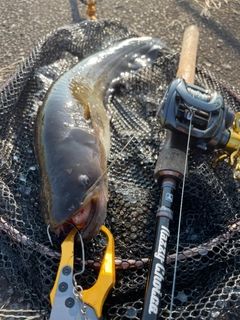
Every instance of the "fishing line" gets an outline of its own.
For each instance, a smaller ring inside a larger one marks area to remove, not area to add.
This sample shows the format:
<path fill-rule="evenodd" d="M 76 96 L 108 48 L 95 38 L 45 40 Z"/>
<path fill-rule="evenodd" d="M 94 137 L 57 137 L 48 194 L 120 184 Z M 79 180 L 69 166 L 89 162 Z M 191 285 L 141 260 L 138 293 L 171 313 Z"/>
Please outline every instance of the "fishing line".
<path fill-rule="evenodd" d="M 115 158 L 106 169 L 102 174 L 95 182 L 87 191 L 87 193 L 89 193 L 94 190 L 94 189 L 97 185 L 102 179 L 109 171 L 111 168 L 116 162 L 119 157 L 126 148 L 131 142 L 133 140 L 134 136 L 132 136 L 124 146 L 118 154 L 117 154 Z"/>
<path fill-rule="evenodd" d="M 50 231 L 50 224 L 48 224 L 47 229 L 47 234 L 49 241 L 51 245 L 52 247 L 53 245 L 52 238 L 51 237 L 49 229 Z"/>
<path fill-rule="evenodd" d="M 76 276 L 83 274 L 85 270 L 85 253 L 83 240 L 80 232 L 76 225 L 69 221 L 65 221 L 68 223 L 76 229 L 80 240 L 82 252 L 82 270 L 79 272 L 74 274 L 73 277 L 74 285 L 78 284 L 77 283 L 76 278 Z"/>
<path fill-rule="evenodd" d="M 74 285 L 78 284 L 77 283 L 76 280 L 76 276 L 83 274 L 85 270 L 85 253 L 83 240 L 80 232 L 76 225 L 69 221 L 67 221 L 65 222 L 69 224 L 78 231 L 77 232 L 77 233 L 79 237 L 81 245 L 82 253 L 82 270 L 79 272 L 74 274 L 73 277 Z M 50 223 L 47 227 L 47 234 L 50 242 L 53 247 L 53 244 L 51 236 L 49 231 L 50 227 Z"/>
<path fill-rule="evenodd" d="M 183 181 L 182 188 L 180 206 L 179 216 L 178 229 L 177 237 L 176 250 L 176 257 L 174 267 L 172 290 L 170 306 L 170 314 L 167 320 L 171 320 L 172 318 L 173 303 L 175 290 L 176 280 L 177 266 L 178 262 L 179 246 L 180 236 L 181 220 L 182 216 L 183 200 L 185 185 L 186 176 L 187 168 L 188 156 L 190 141 L 190 137 L 192 122 L 194 111 L 190 108 L 189 107 L 189 112 L 186 118 L 190 121 L 189 126 L 188 137 L 187 142 L 186 155 L 184 169 Z"/>

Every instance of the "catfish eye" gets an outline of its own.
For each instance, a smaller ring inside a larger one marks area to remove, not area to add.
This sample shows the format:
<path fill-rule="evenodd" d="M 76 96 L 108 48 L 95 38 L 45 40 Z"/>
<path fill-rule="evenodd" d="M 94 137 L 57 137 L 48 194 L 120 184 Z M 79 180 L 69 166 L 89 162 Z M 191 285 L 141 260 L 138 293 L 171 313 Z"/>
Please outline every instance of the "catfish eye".
<path fill-rule="evenodd" d="M 79 183 L 84 186 L 88 185 L 89 183 L 89 179 L 87 175 L 80 175 L 78 179 Z"/>

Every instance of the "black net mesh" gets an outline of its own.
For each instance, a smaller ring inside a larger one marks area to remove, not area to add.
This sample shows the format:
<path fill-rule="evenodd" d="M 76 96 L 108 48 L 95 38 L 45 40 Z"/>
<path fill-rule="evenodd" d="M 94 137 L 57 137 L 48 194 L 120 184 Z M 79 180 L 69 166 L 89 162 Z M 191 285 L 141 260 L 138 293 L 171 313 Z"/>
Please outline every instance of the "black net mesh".
<path fill-rule="evenodd" d="M 39 209 L 39 174 L 35 158 L 33 144 L 34 124 L 38 108 L 52 83 L 63 73 L 68 70 L 81 59 L 122 39 L 136 36 L 135 32 L 129 30 L 117 22 L 101 21 L 97 22 L 86 22 L 61 28 L 43 39 L 14 75 L 0 87 L 0 126 L 1 130 L 0 143 L 1 150 L 0 169 L 0 264 L 1 272 L 32 307 L 43 311 L 48 319 L 50 311 L 49 295 L 54 283 L 60 256 L 61 237 L 52 236 L 54 247 L 50 245 L 47 235 L 46 227 Z M 164 142 L 165 134 L 155 117 L 156 109 L 170 82 L 174 79 L 178 62 L 178 54 L 161 53 L 153 65 L 134 74 L 123 75 L 107 106 L 111 111 L 111 149 L 109 164 L 126 143 L 130 137 L 134 136 L 133 140 L 123 152 L 111 169 L 108 176 L 109 186 L 109 198 L 106 225 L 112 232 L 115 238 L 117 279 L 115 287 L 109 295 L 103 309 L 103 319 L 140 319 L 150 256 L 154 239 L 155 215 L 160 197 L 160 190 L 153 182 L 153 172 L 160 148 Z M 220 162 L 215 170 L 210 166 L 219 153 L 207 155 L 198 150 L 191 150 L 189 158 L 189 170 L 185 188 L 175 295 L 173 306 L 173 319 L 230 319 L 231 315 L 239 318 L 240 280 L 239 270 L 240 264 L 238 255 L 240 246 L 239 182 L 232 179 L 232 169 L 226 161 Z M 181 183 L 176 195 L 174 208 L 175 216 L 170 228 L 171 232 L 168 248 L 166 272 L 159 319 L 166 319 L 169 315 L 179 210 L 181 187 Z M 87 265 L 85 273 L 77 280 L 85 288 L 91 287 L 97 278 L 99 267 L 105 249 L 105 238 L 100 234 L 86 245 L 86 255 Z M 229 107 L 235 111 L 240 111 L 240 97 L 206 69 L 197 67 L 195 84 L 219 91 Z M 76 258 L 76 271 L 81 267 Z"/>

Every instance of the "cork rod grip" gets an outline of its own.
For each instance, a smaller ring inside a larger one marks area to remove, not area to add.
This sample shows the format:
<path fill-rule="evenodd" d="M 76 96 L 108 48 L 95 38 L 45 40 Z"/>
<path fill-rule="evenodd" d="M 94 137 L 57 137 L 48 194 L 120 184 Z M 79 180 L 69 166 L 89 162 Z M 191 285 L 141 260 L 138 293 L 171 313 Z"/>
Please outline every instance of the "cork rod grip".
<path fill-rule="evenodd" d="M 182 45 L 182 49 L 181 51 L 179 64 L 177 74 L 176 76 L 179 78 L 184 78 L 187 83 L 190 84 L 194 84 L 194 79 L 196 63 L 197 52 L 199 35 L 199 31 L 197 27 L 198 26 L 192 25 L 188 27 L 187 27 L 184 33 Z"/>

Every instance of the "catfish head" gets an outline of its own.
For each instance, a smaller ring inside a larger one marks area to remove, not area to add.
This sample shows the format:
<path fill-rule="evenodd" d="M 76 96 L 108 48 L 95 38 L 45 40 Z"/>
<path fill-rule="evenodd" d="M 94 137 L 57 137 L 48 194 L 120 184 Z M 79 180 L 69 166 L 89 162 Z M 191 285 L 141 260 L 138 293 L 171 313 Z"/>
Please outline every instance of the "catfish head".
<path fill-rule="evenodd" d="M 82 236 L 85 242 L 90 240 L 95 237 L 104 221 L 106 216 L 108 195 L 108 189 L 107 178 L 103 173 L 106 168 L 106 158 L 102 147 L 97 137 L 89 132 L 76 127 L 69 130 L 67 134 L 61 140 L 61 134 L 56 131 L 54 133 L 59 135 L 57 145 L 53 134 L 48 136 L 47 143 L 48 149 L 45 148 L 45 163 L 41 191 L 41 206 L 46 223 L 50 225 L 50 230 L 57 234 L 69 231 L 70 222 L 75 225 L 81 230 Z M 95 182 L 101 177 L 102 177 L 98 183 Z"/>

